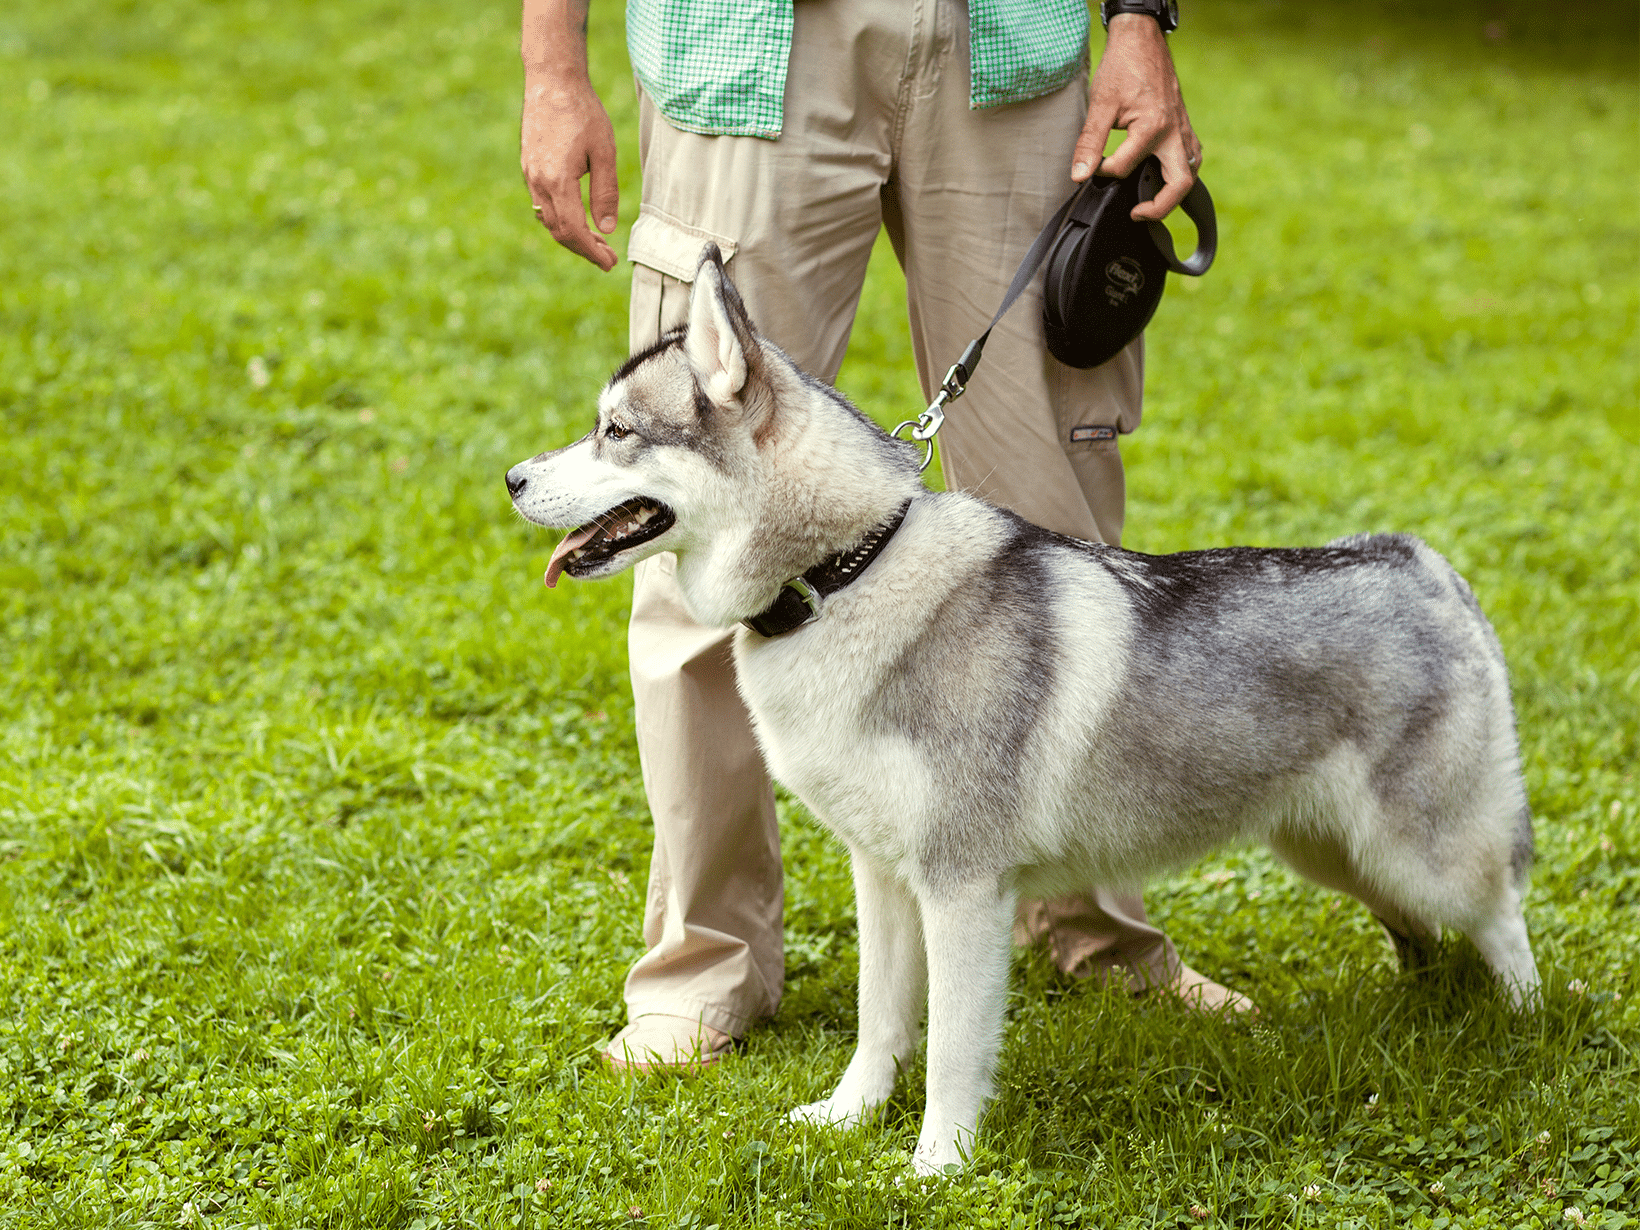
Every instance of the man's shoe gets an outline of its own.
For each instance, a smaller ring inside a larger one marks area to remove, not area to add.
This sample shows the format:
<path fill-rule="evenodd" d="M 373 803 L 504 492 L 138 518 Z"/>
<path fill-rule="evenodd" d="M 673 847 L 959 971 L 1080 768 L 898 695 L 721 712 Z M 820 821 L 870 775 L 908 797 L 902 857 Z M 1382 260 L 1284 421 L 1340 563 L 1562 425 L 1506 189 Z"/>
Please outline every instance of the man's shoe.
<path fill-rule="evenodd" d="M 1257 1013 L 1256 1005 L 1247 997 L 1219 984 L 1180 962 L 1178 975 L 1174 982 L 1160 989 L 1177 997 L 1194 1010 L 1211 1013 Z"/>
<path fill-rule="evenodd" d="M 638 1017 L 611 1039 L 599 1053 L 613 1071 L 641 1074 L 660 1072 L 695 1074 L 715 1065 L 736 1043 L 731 1036 L 703 1023 L 700 1019 L 652 1012 Z"/>

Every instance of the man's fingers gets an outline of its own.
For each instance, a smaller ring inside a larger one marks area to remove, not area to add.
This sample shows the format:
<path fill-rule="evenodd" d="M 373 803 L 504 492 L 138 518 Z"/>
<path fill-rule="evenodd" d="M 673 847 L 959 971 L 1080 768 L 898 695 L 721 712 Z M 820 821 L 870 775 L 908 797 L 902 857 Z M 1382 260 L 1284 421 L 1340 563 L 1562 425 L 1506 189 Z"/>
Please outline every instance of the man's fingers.
<path fill-rule="evenodd" d="M 615 265 L 615 255 L 607 243 L 588 227 L 578 181 L 571 181 L 569 185 L 555 185 L 546 197 L 537 196 L 542 222 L 557 242 L 607 271 Z"/>
<path fill-rule="evenodd" d="M 594 146 L 589 157 L 590 178 L 589 197 L 592 217 L 599 230 L 606 234 L 613 232 L 617 223 L 619 196 L 615 149 L 612 141 Z"/>
<path fill-rule="evenodd" d="M 1172 211 L 1185 197 L 1195 182 L 1194 170 L 1188 163 L 1181 143 L 1173 143 L 1157 153 L 1161 164 L 1164 184 L 1151 201 L 1139 203 L 1131 212 L 1130 217 L 1138 221 L 1159 221 Z"/>
<path fill-rule="evenodd" d="M 1137 221 L 1159 221 L 1166 217 L 1185 198 L 1194 182 L 1194 178 L 1185 180 L 1167 182 L 1151 201 L 1141 203 L 1133 209 L 1130 216 Z"/>
<path fill-rule="evenodd" d="M 1071 177 L 1074 182 L 1083 182 L 1101 168 L 1104 150 L 1114 123 L 1115 113 L 1091 109 L 1075 146 L 1072 160 Z"/>
<path fill-rule="evenodd" d="M 1160 141 L 1162 133 L 1146 130 L 1136 125 L 1129 128 L 1127 135 L 1118 148 L 1105 158 L 1103 174 L 1118 178 L 1125 178 L 1133 172 L 1144 159 L 1155 150 Z"/>

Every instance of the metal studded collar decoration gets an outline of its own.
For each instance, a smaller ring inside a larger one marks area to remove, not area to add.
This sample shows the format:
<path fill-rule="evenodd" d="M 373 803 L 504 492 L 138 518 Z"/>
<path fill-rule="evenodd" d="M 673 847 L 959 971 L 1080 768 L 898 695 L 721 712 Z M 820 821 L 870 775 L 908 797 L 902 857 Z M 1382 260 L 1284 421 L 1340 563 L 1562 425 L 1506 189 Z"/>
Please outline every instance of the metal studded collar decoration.
<path fill-rule="evenodd" d="M 764 637 L 775 637 L 792 631 L 820 617 L 825 599 L 857 579 L 903 524 L 910 506 L 908 500 L 888 519 L 875 527 L 853 548 L 825 560 L 784 584 L 775 600 L 761 612 L 741 621 L 745 626 Z"/>

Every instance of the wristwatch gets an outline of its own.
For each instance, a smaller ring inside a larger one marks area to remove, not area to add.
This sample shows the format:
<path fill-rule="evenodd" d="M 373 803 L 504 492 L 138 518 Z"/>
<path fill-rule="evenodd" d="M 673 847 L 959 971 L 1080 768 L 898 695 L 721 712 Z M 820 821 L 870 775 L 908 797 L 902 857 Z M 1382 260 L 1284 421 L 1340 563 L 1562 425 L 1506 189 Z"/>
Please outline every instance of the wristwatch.
<path fill-rule="evenodd" d="M 1137 14 L 1149 16 L 1155 19 L 1164 34 L 1173 32 L 1179 25 L 1178 0 L 1101 0 L 1100 13 L 1103 26 L 1108 29 L 1110 18 L 1120 14 Z"/>

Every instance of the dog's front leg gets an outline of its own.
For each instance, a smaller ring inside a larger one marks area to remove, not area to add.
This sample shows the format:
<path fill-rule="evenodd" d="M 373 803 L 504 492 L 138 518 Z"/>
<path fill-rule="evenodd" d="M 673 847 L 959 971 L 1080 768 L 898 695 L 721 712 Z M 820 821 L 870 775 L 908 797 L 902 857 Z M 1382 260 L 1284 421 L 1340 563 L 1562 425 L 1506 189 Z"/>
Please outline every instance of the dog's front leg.
<path fill-rule="evenodd" d="M 856 849 L 852 853 L 859 941 L 859 1014 L 857 1048 L 839 1084 L 830 1097 L 792 1110 L 792 1120 L 850 1126 L 860 1122 L 891 1096 L 898 1068 L 908 1063 L 917 1045 L 919 1020 L 925 996 L 924 952 L 916 900 L 906 885 Z"/>
<path fill-rule="evenodd" d="M 936 1174 L 970 1154 L 983 1107 L 990 1096 L 1004 1019 L 1015 893 L 993 881 L 988 884 L 964 884 L 919 892 L 929 971 L 929 1011 L 926 1109 L 912 1164 L 919 1174 Z"/>

